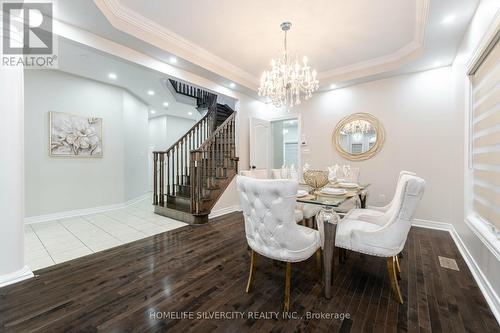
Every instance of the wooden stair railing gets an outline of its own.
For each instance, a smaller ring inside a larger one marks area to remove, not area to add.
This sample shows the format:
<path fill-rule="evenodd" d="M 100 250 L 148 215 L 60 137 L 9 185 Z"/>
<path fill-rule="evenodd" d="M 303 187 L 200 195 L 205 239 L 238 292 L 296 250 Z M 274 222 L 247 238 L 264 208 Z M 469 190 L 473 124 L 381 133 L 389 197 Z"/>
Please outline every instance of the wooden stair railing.
<path fill-rule="evenodd" d="M 169 81 L 176 93 L 186 96 L 194 98 L 197 100 L 197 107 L 200 108 L 208 107 L 211 105 L 212 101 L 217 99 L 217 95 L 202 89 L 194 87 L 188 84 L 178 81 L 169 78 Z"/>
<path fill-rule="evenodd" d="M 165 205 L 165 196 L 176 196 L 185 186 L 189 186 L 189 152 L 198 147 L 211 135 L 215 126 L 217 109 L 214 107 L 185 134 L 165 151 L 157 151 L 153 152 L 153 165 L 154 169 L 153 180 L 153 205 Z"/>
<path fill-rule="evenodd" d="M 199 121 L 183 136 L 166 151 L 153 151 L 153 202 L 156 212 L 163 215 L 170 214 L 173 209 L 185 214 L 174 214 L 168 216 L 194 223 L 191 219 L 186 217 L 186 213 L 196 216 L 203 216 L 202 220 L 206 222 L 211 209 L 237 172 L 237 166 L 238 160 L 235 155 L 235 112 L 226 105 L 216 104 L 216 94 L 214 99 L 211 95 L 207 114 Z"/>
<path fill-rule="evenodd" d="M 209 139 L 204 142 L 200 147 L 191 152 L 190 173 L 192 177 L 191 196 L 191 201 L 192 213 L 199 215 L 208 214 L 231 181 L 233 177 L 237 174 L 238 166 L 238 158 L 236 157 L 235 142 L 235 118 L 236 114 L 234 111 L 214 132 Z"/>

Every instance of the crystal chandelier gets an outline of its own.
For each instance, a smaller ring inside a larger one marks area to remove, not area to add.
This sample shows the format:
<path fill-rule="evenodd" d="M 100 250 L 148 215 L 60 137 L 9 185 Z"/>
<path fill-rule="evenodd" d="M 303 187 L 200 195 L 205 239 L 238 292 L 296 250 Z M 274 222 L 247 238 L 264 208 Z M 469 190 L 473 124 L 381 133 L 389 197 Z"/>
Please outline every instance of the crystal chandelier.
<path fill-rule="evenodd" d="M 352 135 L 358 133 L 362 133 L 364 134 L 369 132 L 372 130 L 372 126 L 368 121 L 362 120 L 354 120 L 343 126 L 342 131 L 343 134 L 348 135 Z"/>
<path fill-rule="evenodd" d="M 287 31 L 290 30 L 291 22 L 283 22 L 280 27 L 285 32 L 284 41 L 284 50 L 282 58 L 276 59 L 272 59 L 271 64 L 271 70 L 265 71 L 262 76 L 258 92 L 260 96 L 265 96 L 270 98 L 274 106 L 278 107 L 291 107 L 301 103 L 301 92 L 306 100 L 312 96 L 312 93 L 319 88 L 319 82 L 316 78 L 317 72 L 307 65 L 307 57 L 304 57 L 301 65 L 296 57 L 293 61 L 287 53 Z"/>

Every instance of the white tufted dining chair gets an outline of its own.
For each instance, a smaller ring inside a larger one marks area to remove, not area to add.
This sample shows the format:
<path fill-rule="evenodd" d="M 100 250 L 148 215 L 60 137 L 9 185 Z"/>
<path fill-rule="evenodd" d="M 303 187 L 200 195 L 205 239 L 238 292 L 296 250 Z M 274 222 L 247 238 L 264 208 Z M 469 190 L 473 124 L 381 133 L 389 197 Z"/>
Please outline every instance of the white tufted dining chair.
<path fill-rule="evenodd" d="M 271 177 L 274 179 L 286 179 L 288 178 L 283 176 L 285 175 L 282 175 L 282 169 L 271 169 Z"/>
<path fill-rule="evenodd" d="M 403 302 L 397 279 L 400 271 L 399 262 L 397 255 L 401 252 L 404 247 L 414 214 L 425 190 L 425 181 L 421 178 L 409 174 L 405 174 L 401 176 L 392 205 L 382 215 L 375 218 L 375 223 L 364 221 L 357 219 L 349 214 L 337 225 L 335 245 L 341 248 L 366 254 L 387 258 L 387 266 L 392 286 L 398 301 L 403 304 Z"/>
<path fill-rule="evenodd" d="M 300 211 L 302 215 L 302 218 L 302 219 L 298 221 L 299 223 L 303 219 L 305 219 L 306 225 L 310 227 L 314 227 L 314 220 L 317 213 L 321 210 L 321 206 L 318 205 L 304 204 L 301 203 L 296 205 L 296 211 Z M 282 170 L 283 169 L 271 169 L 271 174 L 273 179 L 283 179 Z"/>
<path fill-rule="evenodd" d="M 268 179 L 268 173 L 267 169 L 254 169 L 250 170 L 243 170 L 239 172 L 243 176 L 249 177 L 257 179 Z M 298 223 L 303 221 L 305 217 L 304 216 L 304 212 L 301 206 L 297 205 L 297 206 L 294 212 L 295 220 Z M 281 173 L 281 169 L 272 169 L 272 174 L 274 179 L 275 170 L 279 170 L 280 174 Z M 280 178 L 275 178 L 278 179 Z"/>
<path fill-rule="evenodd" d="M 395 199 L 401 195 L 397 191 L 402 189 L 401 184 L 403 175 L 411 175 L 416 176 L 416 173 L 409 171 L 404 171 L 404 170 L 400 172 L 396 186 L 396 190 L 394 196 L 391 201 L 391 202 L 386 205 L 382 207 L 373 206 L 369 206 L 363 209 L 359 208 L 354 209 L 349 213 L 350 217 L 354 219 L 358 219 L 366 222 L 377 223 L 383 220 L 377 219 L 389 210 L 396 200 Z"/>
<path fill-rule="evenodd" d="M 240 171 L 240 174 L 243 176 L 255 178 L 260 179 L 267 179 L 268 177 L 268 170 L 266 169 L 252 169 L 250 170 L 244 170 Z"/>
<path fill-rule="evenodd" d="M 245 231 L 248 244 L 252 251 L 250 271 L 246 291 L 249 292 L 251 287 L 255 269 L 256 254 L 276 260 L 286 262 L 285 293 L 284 310 L 289 311 L 290 297 L 291 263 L 306 260 L 316 253 L 321 245 L 319 231 L 299 225 L 295 222 L 294 213 L 298 183 L 290 180 L 264 180 L 237 176 L 237 186 L 244 217 Z"/>

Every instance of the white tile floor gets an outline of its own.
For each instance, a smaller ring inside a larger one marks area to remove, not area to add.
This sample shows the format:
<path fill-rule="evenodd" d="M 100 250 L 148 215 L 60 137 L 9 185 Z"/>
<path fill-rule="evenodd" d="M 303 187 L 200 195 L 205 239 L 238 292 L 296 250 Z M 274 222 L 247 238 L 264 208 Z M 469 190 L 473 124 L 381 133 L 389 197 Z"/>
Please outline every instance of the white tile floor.
<path fill-rule="evenodd" d="M 187 225 L 185 223 L 158 215 L 153 213 L 153 208 L 149 200 L 145 200 L 123 209 L 96 214 L 42 223 L 33 224 L 25 226 L 25 259 L 28 266 L 33 270 L 39 269 L 100 251 Z"/>

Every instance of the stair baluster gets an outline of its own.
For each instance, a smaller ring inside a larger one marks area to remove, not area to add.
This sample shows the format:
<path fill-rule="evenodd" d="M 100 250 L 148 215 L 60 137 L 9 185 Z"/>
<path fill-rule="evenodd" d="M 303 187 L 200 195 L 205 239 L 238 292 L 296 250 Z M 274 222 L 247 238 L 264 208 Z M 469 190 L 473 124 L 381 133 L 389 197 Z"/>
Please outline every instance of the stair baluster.
<path fill-rule="evenodd" d="M 197 98 L 197 105 L 208 109 L 205 115 L 180 139 L 165 151 L 154 151 L 153 156 L 153 165 L 154 169 L 153 182 L 153 204 L 157 207 L 174 207 L 179 208 L 180 203 L 184 202 L 184 210 L 195 216 L 204 216 L 205 221 L 211 209 L 231 180 L 237 174 L 238 162 L 235 150 L 235 123 L 236 113 L 228 107 L 217 103 L 217 95 L 176 81 L 170 80 L 176 92 L 190 97 Z"/>

